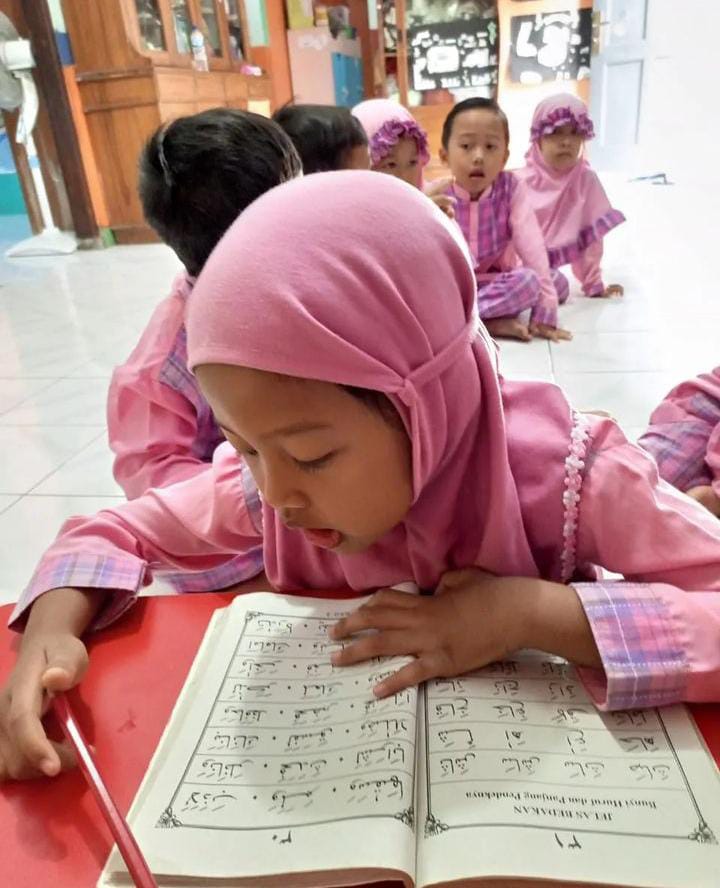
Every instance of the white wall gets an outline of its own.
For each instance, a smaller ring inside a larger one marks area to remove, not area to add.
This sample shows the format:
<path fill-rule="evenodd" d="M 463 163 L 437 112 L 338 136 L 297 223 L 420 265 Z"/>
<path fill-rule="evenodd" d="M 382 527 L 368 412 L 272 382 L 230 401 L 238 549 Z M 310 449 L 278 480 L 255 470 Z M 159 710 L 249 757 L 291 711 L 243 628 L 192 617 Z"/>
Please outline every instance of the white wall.
<path fill-rule="evenodd" d="M 718 158 L 720 143 L 720 79 L 718 75 L 718 53 L 720 49 L 720 3 L 714 0 L 648 0 L 647 32 L 649 48 L 644 76 L 639 132 L 638 169 L 650 173 L 665 171 L 676 181 L 689 183 L 720 182 L 720 164 Z"/>

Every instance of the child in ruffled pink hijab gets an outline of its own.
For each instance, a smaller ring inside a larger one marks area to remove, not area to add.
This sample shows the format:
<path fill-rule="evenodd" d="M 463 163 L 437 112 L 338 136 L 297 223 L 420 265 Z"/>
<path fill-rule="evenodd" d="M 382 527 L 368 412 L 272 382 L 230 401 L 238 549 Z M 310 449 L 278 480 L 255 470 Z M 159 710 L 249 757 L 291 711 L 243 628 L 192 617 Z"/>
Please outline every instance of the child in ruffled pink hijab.
<path fill-rule="evenodd" d="M 355 106 L 352 113 L 362 124 L 368 137 L 372 170 L 392 175 L 421 190 L 452 219 L 455 200 L 445 193 L 452 181 L 452 176 L 425 183 L 422 171 L 431 159 L 427 135 L 408 110 L 397 102 L 387 99 L 369 99 Z"/>
<path fill-rule="evenodd" d="M 574 661 L 597 705 L 605 709 L 652 706 L 681 700 L 720 701 L 720 523 L 696 503 L 658 480 L 655 463 L 607 418 L 579 416 L 557 386 L 542 382 L 508 382 L 498 375 L 494 345 L 478 321 L 475 277 L 461 232 L 429 200 L 391 176 L 349 171 L 310 176 L 277 187 L 247 208 L 211 255 L 190 297 L 187 321 L 189 362 L 226 438 L 208 472 L 89 517 L 71 519 L 45 555 L 11 619 L 25 628 L 20 657 L 0 695 L 0 778 L 52 775 L 73 762 L 66 747 L 50 744 L 41 723 L 45 693 L 77 685 L 87 661 L 82 635 L 122 615 L 159 564 L 200 571 L 261 543 L 267 580 L 278 591 L 333 589 L 382 590 L 331 630 L 331 638 L 349 640 L 332 658 L 338 667 L 384 655 L 410 655 L 412 661 L 374 687 L 378 697 L 433 677 L 463 674 L 525 647 L 542 649 Z M 418 596 L 385 588 L 409 580 L 435 594 Z M 624 575 L 623 581 L 599 581 L 596 565 Z M 278 238 L 278 229 L 303 232 L 303 238 Z"/>
<path fill-rule="evenodd" d="M 534 113 L 531 130 L 531 144 L 526 154 L 526 166 L 517 171 L 517 176 L 525 182 L 547 245 L 550 266 L 554 269 L 569 263 L 585 294 L 590 297 L 622 296 L 624 291 L 620 284 L 604 285 L 600 266 L 603 253 L 602 240 L 606 234 L 625 220 L 624 215 L 611 206 L 599 178 L 584 156 L 584 143 L 594 136 L 593 124 L 581 99 L 569 94 L 559 94 L 540 102 Z"/>

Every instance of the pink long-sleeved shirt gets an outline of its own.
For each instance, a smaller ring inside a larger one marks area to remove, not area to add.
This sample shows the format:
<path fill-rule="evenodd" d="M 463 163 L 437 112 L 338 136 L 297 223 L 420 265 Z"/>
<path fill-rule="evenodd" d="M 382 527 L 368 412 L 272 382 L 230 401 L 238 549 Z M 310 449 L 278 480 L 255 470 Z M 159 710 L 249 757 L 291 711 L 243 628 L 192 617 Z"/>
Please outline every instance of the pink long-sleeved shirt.
<path fill-rule="evenodd" d="M 571 551 L 580 574 L 590 576 L 594 565 L 624 576 L 624 581 L 571 582 L 583 605 L 602 659 L 603 669 L 581 669 L 581 675 L 600 709 L 618 709 L 688 701 L 720 701 L 720 523 L 699 505 L 659 479 L 654 461 L 637 446 L 630 444 L 613 421 L 592 416 L 587 451 L 572 463 L 580 491 L 580 501 L 566 520 L 563 537 L 555 542 L 556 553 Z M 257 547 L 262 541 L 261 510 L 257 491 L 241 459 L 227 443 L 216 450 L 212 469 L 166 489 L 154 489 L 141 498 L 89 518 L 70 519 L 43 558 L 10 621 L 19 624 L 34 600 L 49 589 L 71 586 L 107 589 L 107 602 L 94 627 L 104 626 L 128 608 L 150 575 L 149 565 L 170 565 L 177 569 L 213 569 L 231 556 Z M 544 521 L 527 506 L 527 522 Z"/>
<path fill-rule="evenodd" d="M 558 296 L 551 277 L 549 261 L 542 233 L 525 184 L 510 171 L 502 171 L 491 187 L 477 199 L 472 200 L 469 193 L 456 184 L 446 193 L 455 198 L 455 218 L 468 244 L 478 277 L 483 280 L 494 271 L 511 271 L 519 262 L 536 273 L 540 286 L 540 299 L 533 318 L 539 322 L 557 326 Z"/>
<path fill-rule="evenodd" d="M 139 342 L 126 362 L 114 371 L 108 396 L 107 416 L 110 447 L 115 455 L 113 474 L 129 499 L 137 498 L 153 487 L 163 487 L 191 477 L 206 469 L 218 444 L 224 439 L 216 424 L 211 410 L 188 368 L 184 322 L 186 302 L 194 282 L 183 272 L 175 280 L 171 294 L 157 307 Z"/>

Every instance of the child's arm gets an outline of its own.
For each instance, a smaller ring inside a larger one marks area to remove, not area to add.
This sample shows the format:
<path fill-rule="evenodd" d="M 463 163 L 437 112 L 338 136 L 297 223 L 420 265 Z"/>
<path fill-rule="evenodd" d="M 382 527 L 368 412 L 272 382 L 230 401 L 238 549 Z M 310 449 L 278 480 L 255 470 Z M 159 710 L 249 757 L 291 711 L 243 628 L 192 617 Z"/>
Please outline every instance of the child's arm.
<path fill-rule="evenodd" d="M 595 564 L 624 576 L 625 580 L 574 584 L 588 618 L 603 664 L 603 670 L 583 670 L 583 677 L 601 709 L 613 709 L 666 704 L 679 701 L 720 701 L 720 523 L 706 510 L 659 479 L 654 461 L 626 439 L 618 427 L 607 419 L 593 418 L 593 442 L 587 458 L 579 509 L 577 544 L 577 564 Z"/>
<path fill-rule="evenodd" d="M 193 478 L 164 489 L 153 489 L 138 499 L 98 513 L 94 516 L 70 518 L 64 525 L 58 537 L 45 553 L 10 618 L 12 626 L 25 617 L 29 606 L 42 594 L 52 589 L 66 587 L 105 590 L 102 606 L 91 628 L 96 629 L 108 625 L 129 607 L 140 589 L 151 581 L 148 564 L 183 571 L 205 571 L 224 565 L 229 557 L 256 549 L 262 544 L 258 495 L 250 472 L 229 443 L 218 448 L 211 464 Z"/>
<path fill-rule="evenodd" d="M 257 492 L 248 471 L 229 443 L 218 448 L 213 463 L 202 474 L 166 489 L 152 491 L 137 500 L 87 518 L 71 519 L 42 559 L 29 586 L 11 616 L 11 624 L 18 626 L 27 619 L 21 653 L 7 686 L 0 692 L 0 775 L 28 776 L 39 771 L 51 775 L 70 762 L 66 754 L 55 749 L 60 758 L 54 758 L 39 721 L 44 689 L 73 686 L 81 676 L 85 654 L 80 638 L 84 631 L 103 627 L 123 613 L 133 602 L 141 586 L 149 582 L 148 564 L 173 566 L 181 570 L 206 570 L 224 563 L 229 556 L 255 549 L 261 554 L 262 537 L 257 514 Z M 44 663 L 59 665 L 66 663 L 65 675 L 55 675 L 59 685 L 49 683 Z M 46 758 L 53 763 L 46 768 L 41 763 Z"/>
<path fill-rule="evenodd" d="M 531 321 L 534 325 L 558 329 L 558 296 L 552 281 L 544 238 L 531 203 L 527 195 L 527 187 L 524 182 L 518 180 L 511 199 L 510 225 L 512 232 L 512 245 L 522 264 L 536 273 L 540 282 L 540 300 L 532 312 Z"/>
<path fill-rule="evenodd" d="M 603 244 L 601 239 L 590 244 L 586 249 L 571 265 L 574 274 L 581 284 L 584 294 L 588 296 L 603 296 L 605 291 L 601 270 L 601 264 L 603 253 Z"/>
<path fill-rule="evenodd" d="M 129 499 L 134 499 L 154 487 L 165 487 L 192 477 L 207 468 L 208 464 L 193 452 L 198 433 L 198 414 L 191 401 L 159 380 L 156 374 L 157 368 L 148 365 L 138 372 L 135 368 L 124 366 L 117 369 L 112 378 L 108 397 L 107 412 L 109 443 L 115 455 L 113 470 L 114 477 Z"/>
<path fill-rule="evenodd" d="M 54 589 L 38 600 L 30 613 L 16 664 L 5 687 L 0 691 L 0 783 L 7 778 L 18 779 L 41 775 L 52 776 L 76 763 L 74 756 L 68 744 L 48 740 L 42 726 L 41 719 L 46 707 L 49 693 L 69 690 L 81 680 L 88 663 L 87 651 L 80 638 L 94 617 L 101 602 L 101 596 L 93 591 L 74 589 Z"/>
<path fill-rule="evenodd" d="M 192 284 L 184 272 L 175 279 L 172 294 L 158 305 L 129 358 L 114 371 L 108 396 L 107 415 L 110 446 L 116 456 L 113 469 L 115 477 L 129 499 L 134 499 L 153 487 L 164 487 L 191 477 L 204 469 L 220 436 L 209 408 L 187 366 L 184 326 L 187 297 Z"/>

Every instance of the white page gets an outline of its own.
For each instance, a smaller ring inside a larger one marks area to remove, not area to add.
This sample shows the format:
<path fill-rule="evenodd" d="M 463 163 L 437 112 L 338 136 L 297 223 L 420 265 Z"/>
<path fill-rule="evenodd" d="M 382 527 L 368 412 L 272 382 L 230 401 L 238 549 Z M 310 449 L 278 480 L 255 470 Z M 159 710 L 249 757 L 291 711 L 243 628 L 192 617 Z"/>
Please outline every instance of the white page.
<path fill-rule="evenodd" d="M 171 877 L 232 878 L 353 868 L 365 871 L 390 869 L 414 875 L 415 837 L 413 830 L 417 691 L 413 689 L 381 702 L 370 693 L 380 674 L 400 667 L 404 659 L 333 669 L 328 656 L 340 645 L 329 640 L 326 629 L 335 619 L 357 608 L 362 601 L 330 601 L 257 593 L 238 597 L 218 618 L 206 638 L 130 813 L 129 821 L 153 872 Z M 111 873 L 123 872 L 124 867 L 115 849 L 106 869 Z M 319 874 L 312 885 L 330 884 L 338 880 Z"/>
<path fill-rule="evenodd" d="M 526 654 L 506 663 L 492 665 L 467 678 L 428 682 L 420 706 L 420 759 L 427 764 L 419 769 L 417 882 L 420 886 L 473 877 L 521 877 L 666 888 L 719 888 L 720 879 L 720 779 L 684 707 L 616 713 L 598 713 L 571 666 L 551 657 Z"/>

